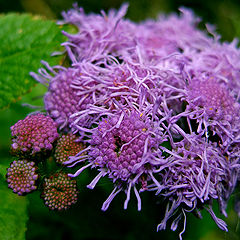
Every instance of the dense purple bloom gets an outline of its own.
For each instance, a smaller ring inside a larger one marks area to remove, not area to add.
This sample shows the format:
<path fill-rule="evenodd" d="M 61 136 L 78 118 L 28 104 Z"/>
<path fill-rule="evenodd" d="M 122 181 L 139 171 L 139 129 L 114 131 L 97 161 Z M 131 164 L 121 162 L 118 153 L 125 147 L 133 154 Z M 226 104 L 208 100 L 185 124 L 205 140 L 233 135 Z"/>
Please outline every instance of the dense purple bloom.
<path fill-rule="evenodd" d="M 63 173 L 56 173 L 56 174 L 44 179 L 42 197 L 44 200 L 45 205 L 50 209 L 53 210 L 59 210 L 68 209 L 69 207 L 77 202 L 77 196 L 78 194 L 76 181 L 70 178 L 67 174 Z"/>
<path fill-rule="evenodd" d="M 237 112 L 239 109 L 239 105 L 226 89 L 226 86 L 220 84 L 217 80 L 212 77 L 207 78 L 209 79 L 204 80 L 194 79 L 189 83 L 188 87 L 189 104 L 192 109 L 203 108 L 206 113 L 207 117 L 214 120 L 222 120 L 229 121 L 231 124 L 238 117 Z"/>
<path fill-rule="evenodd" d="M 51 67 L 43 61 L 45 68 L 39 69 L 39 75 L 31 73 L 34 78 L 49 87 L 44 99 L 46 110 L 60 128 L 80 135 L 79 141 L 83 141 L 86 147 L 78 152 L 71 152 L 72 156 L 63 162 L 70 167 L 83 164 L 75 174 L 68 174 L 74 178 L 87 168 L 95 168 L 100 172 L 88 186 L 93 189 L 101 177 L 108 176 L 114 184 L 114 189 L 102 206 L 102 210 L 106 210 L 113 199 L 119 192 L 124 191 L 127 197 L 123 208 L 127 208 L 132 187 L 138 201 L 138 209 L 141 210 L 141 200 L 139 192 L 146 190 L 152 191 L 168 200 L 165 217 L 159 225 L 157 230 L 166 229 L 166 223 L 170 218 L 175 217 L 171 226 L 172 231 L 177 229 L 180 220 L 184 217 L 184 230 L 187 212 L 195 212 L 200 216 L 199 209 L 204 208 L 208 211 L 221 229 L 227 231 L 227 227 L 224 221 L 216 217 L 212 209 L 213 200 L 218 201 L 222 213 L 226 216 L 227 202 L 237 183 L 239 174 L 240 137 L 239 133 L 240 121 L 239 113 L 240 107 L 240 52 L 236 45 L 236 39 L 231 43 L 220 43 L 219 37 L 211 26 L 207 25 L 207 32 L 200 31 L 197 27 L 199 21 L 190 10 L 182 9 L 180 15 L 160 16 L 155 20 L 147 20 L 137 24 L 123 18 L 128 6 L 124 4 L 119 11 L 112 10 L 107 14 L 103 12 L 99 15 L 95 14 L 85 14 L 82 8 L 75 8 L 63 14 L 65 23 L 74 24 L 79 31 L 75 34 L 64 33 L 69 39 L 63 44 L 72 65 L 68 68 L 60 66 Z"/>
<path fill-rule="evenodd" d="M 135 38 L 137 43 L 137 49 L 141 57 L 141 61 L 148 64 L 155 65 L 159 65 L 159 61 L 165 59 L 169 69 L 173 66 L 176 58 L 181 57 L 185 57 L 185 54 L 182 54 L 200 44 L 207 44 L 211 39 L 207 37 L 205 33 L 196 28 L 197 25 L 200 19 L 195 17 L 193 13 L 186 9 L 182 8 L 180 9 L 181 13 L 180 16 L 176 14 L 172 14 L 168 16 L 162 14 L 156 19 L 148 19 L 144 21 L 139 24 L 137 29 Z"/>
<path fill-rule="evenodd" d="M 35 186 L 35 183 L 38 178 L 38 174 L 36 172 L 35 162 L 30 162 L 26 160 L 19 160 L 17 161 L 13 161 L 10 165 L 10 166 L 7 170 L 7 176 L 6 174 L 8 185 L 8 187 L 12 189 L 14 193 L 17 193 L 18 195 L 22 195 L 30 192 L 37 189 L 37 186 Z"/>
<path fill-rule="evenodd" d="M 38 113 L 37 114 L 29 115 L 24 120 L 19 120 L 16 124 L 11 127 L 12 139 L 12 151 L 17 154 L 28 154 L 32 155 L 43 150 L 50 150 L 53 148 L 52 143 L 58 138 L 58 134 L 56 125 L 54 121 L 48 116 Z"/>
<path fill-rule="evenodd" d="M 70 125 L 73 119 L 70 119 L 70 115 L 78 111 L 82 108 L 86 108 L 86 106 L 89 102 L 89 98 L 85 98 L 79 105 L 80 99 L 81 101 L 82 96 L 78 96 L 74 90 L 71 86 L 73 79 L 81 78 L 81 72 L 76 69 L 67 69 L 59 72 L 52 80 L 49 85 L 48 91 L 44 97 L 45 109 L 49 112 L 50 116 L 54 119 L 58 125 L 64 127 L 69 121 Z"/>
<path fill-rule="evenodd" d="M 189 61 L 187 65 L 186 63 L 185 70 L 190 78 L 194 76 L 199 79 L 205 79 L 212 76 L 220 82 L 225 84 L 226 88 L 239 100 L 239 94 L 240 84 L 238 80 L 239 78 L 239 72 L 240 66 L 239 61 L 240 53 L 237 47 L 238 40 L 234 40 L 230 43 L 222 43 L 218 41 L 220 37 L 215 34 L 213 30 L 209 28 L 210 33 L 214 34 L 214 39 L 210 38 L 208 44 L 201 44 L 185 51 L 184 54 Z"/>
<path fill-rule="evenodd" d="M 199 123 L 199 132 L 201 129 L 201 124 L 205 125 L 203 126 L 204 133 L 206 133 L 208 127 L 221 138 L 222 143 L 225 147 L 227 145 L 237 137 L 240 125 L 240 116 L 239 118 L 240 104 L 236 100 L 231 94 L 225 83 L 221 83 L 215 77 L 210 77 L 203 80 L 201 79 L 192 79 L 187 88 L 187 100 L 188 104 L 187 109 L 191 112 L 191 117 L 196 119 Z"/>
<path fill-rule="evenodd" d="M 49 114 L 55 121 L 58 127 L 62 128 L 66 127 L 70 127 L 72 123 L 75 119 L 70 116 L 78 111 L 85 110 L 89 104 L 93 102 L 90 89 L 95 85 L 94 80 L 86 81 L 82 73 L 81 68 L 69 68 L 67 69 L 62 67 L 58 69 L 52 68 L 45 63 L 49 71 L 51 71 L 52 75 L 46 72 L 42 71 L 39 76 L 33 73 L 32 74 L 37 80 L 44 84 L 48 86 L 48 91 L 44 97 L 44 102 L 45 108 Z M 80 121 L 80 125 L 86 125 L 89 118 L 85 118 Z M 73 87 L 76 85 L 77 83 L 77 87 Z"/>
<path fill-rule="evenodd" d="M 144 66 L 138 63 L 134 64 L 127 62 L 121 64 L 113 57 L 108 57 L 108 63 L 105 63 L 104 68 L 90 63 L 79 63 L 68 69 L 62 68 L 58 71 L 48 66 L 49 71 L 53 72 L 54 76 L 47 75 L 42 73 L 38 76 L 32 73 L 41 83 L 49 83 L 48 91 L 44 97 L 45 107 L 49 114 L 56 122 L 61 129 L 65 127 L 72 130 L 73 132 L 80 131 L 81 134 L 94 123 L 98 121 L 101 116 L 105 116 L 124 109 L 128 110 L 136 108 L 141 111 L 151 112 L 157 98 L 164 93 L 169 99 L 174 90 L 170 89 L 164 92 L 164 87 L 163 80 L 166 80 L 166 84 L 173 81 L 176 88 L 179 85 L 173 72 L 169 71 L 167 73 L 159 71 L 156 67 Z M 175 105 L 177 96 L 174 96 L 173 100 L 169 100 L 170 105 Z M 175 108 L 180 108 L 179 103 Z"/>
<path fill-rule="evenodd" d="M 79 29 L 78 33 L 71 35 L 73 34 L 64 33 L 69 39 L 69 41 L 63 44 L 68 52 L 68 54 L 73 63 L 85 61 L 91 62 L 98 61 L 103 61 L 109 54 L 113 56 L 122 58 L 129 51 L 135 46 L 134 38 L 133 37 L 137 25 L 128 20 L 124 20 L 123 17 L 126 13 L 127 9 L 127 5 L 126 4 L 121 7 L 119 11 L 112 10 L 107 14 L 102 11 L 102 15 L 94 14 L 85 14 L 83 9 L 76 7 L 63 14 L 64 19 L 64 23 L 68 23 L 73 24 Z"/>
<path fill-rule="evenodd" d="M 130 196 L 131 187 L 133 188 L 138 201 L 138 209 L 141 210 L 141 200 L 136 185 L 140 184 L 143 191 L 147 181 L 153 179 L 152 172 L 156 161 L 155 157 L 161 157 L 161 153 L 158 149 L 158 144 L 163 143 L 163 138 L 157 137 L 154 136 L 153 127 L 150 120 L 145 116 L 136 112 L 125 113 L 104 118 L 100 121 L 98 127 L 92 130 L 92 135 L 90 141 L 90 146 L 84 151 L 88 151 L 88 158 L 89 164 L 81 168 L 74 174 L 70 174 L 70 176 L 78 176 L 85 168 L 90 167 L 97 168 L 100 172 L 96 178 L 87 186 L 93 189 L 100 178 L 106 175 L 113 180 L 116 185 L 114 190 L 103 205 L 102 209 L 105 210 L 107 209 L 114 196 L 122 190 L 126 192 L 127 196 L 124 206 L 126 209 Z M 87 158 L 78 155 L 83 152 L 82 150 L 79 154 L 71 158 L 67 163 L 72 163 L 72 166 L 86 159 Z"/>
<path fill-rule="evenodd" d="M 223 201 L 228 200 L 230 193 L 227 199 L 221 198 L 229 192 L 231 193 L 236 183 L 236 179 L 231 168 L 231 164 L 216 145 L 206 141 L 198 136 L 191 135 L 189 141 L 185 139 L 179 142 L 176 142 L 174 149 L 167 151 L 170 155 L 159 167 L 159 169 L 155 171 L 156 173 L 155 177 L 161 182 L 161 189 L 156 185 L 157 194 L 160 194 L 167 198 L 171 203 L 168 204 L 165 217 L 158 227 L 159 230 L 165 229 L 167 220 L 174 216 L 174 220 L 172 226 L 172 230 L 176 229 L 179 221 L 183 216 L 183 212 L 195 211 L 203 205 L 210 205 L 211 209 L 211 200 L 218 199 L 220 202 L 221 211 L 226 215 L 225 209 L 226 205 Z M 214 214 L 211 210 L 211 214 L 218 225 L 221 229 L 227 231 L 226 224 L 221 220 L 214 217 Z M 175 211 L 179 208 L 181 211 Z"/>
<path fill-rule="evenodd" d="M 104 119 L 101 121 L 91 137 L 91 150 L 89 151 L 90 161 L 96 165 L 102 168 L 107 167 L 109 170 L 110 177 L 124 181 L 130 178 L 131 175 L 140 173 L 145 171 L 144 166 L 134 167 L 138 164 L 142 162 L 142 158 L 144 153 L 146 154 L 149 148 L 155 147 L 154 146 L 153 140 L 149 139 L 149 135 L 148 130 L 150 127 L 148 123 L 143 122 L 141 118 L 136 114 L 131 114 L 129 117 L 125 116 L 122 121 L 118 128 L 114 128 L 118 121 L 118 117 L 113 117 L 109 119 Z M 145 146 L 148 137 L 148 145 L 150 146 Z"/>

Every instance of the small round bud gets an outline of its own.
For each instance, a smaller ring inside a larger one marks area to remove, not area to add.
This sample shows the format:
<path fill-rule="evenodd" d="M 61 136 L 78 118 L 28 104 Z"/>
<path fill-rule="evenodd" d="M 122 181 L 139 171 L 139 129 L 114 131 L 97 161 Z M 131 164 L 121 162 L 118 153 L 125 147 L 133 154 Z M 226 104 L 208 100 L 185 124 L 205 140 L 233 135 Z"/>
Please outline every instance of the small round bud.
<path fill-rule="evenodd" d="M 18 193 L 16 194 L 21 195 L 28 193 L 36 189 L 35 182 L 38 178 L 38 176 L 36 173 L 36 169 L 35 164 L 34 162 L 30 162 L 26 160 L 20 160 L 18 161 L 13 161 L 10 166 L 7 170 L 7 174 L 6 176 L 8 184 L 8 187 L 12 189 L 14 193 Z"/>
<path fill-rule="evenodd" d="M 56 174 L 49 177 L 50 178 L 45 178 L 44 183 L 44 187 L 42 195 L 45 204 L 49 209 L 54 210 L 59 210 L 68 209 L 71 205 L 76 203 L 77 201 L 77 195 L 78 193 L 76 180 L 71 179 L 67 174 L 63 173 L 56 173 Z"/>
<path fill-rule="evenodd" d="M 56 125 L 54 121 L 48 116 L 38 113 L 38 114 L 29 115 L 24 120 L 19 120 L 16 124 L 11 127 L 11 132 L 13 137 L 12 142 L 12 152 L 15 154 L 19 154 L 32 155 L 43 150 L 52 150 L 52 143 L 58 138 L 58 134 Z"/>
<path fill-rule="evenodd" d="M 82 143 L 75 141 L 77 140 L 77 136 L 70 133 L 66 135 L 62 135 L 58 140 L 57 143 L 55 150 L 55 154 L 54 155 L 56 159 L 56 162 L 62 164 L 67 161 L 68 161 L 69 156 L 74 156 L 82 150 L 84 146 L 83 145 Z"/>

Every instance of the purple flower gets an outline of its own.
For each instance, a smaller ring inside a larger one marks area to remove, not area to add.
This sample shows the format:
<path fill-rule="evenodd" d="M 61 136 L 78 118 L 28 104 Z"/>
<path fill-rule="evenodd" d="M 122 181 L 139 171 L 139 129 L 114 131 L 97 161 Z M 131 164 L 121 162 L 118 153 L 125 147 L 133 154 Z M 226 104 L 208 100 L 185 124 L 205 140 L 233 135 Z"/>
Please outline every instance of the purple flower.
<path fill-rule="evenodd" d="M 187 87 L 188 95 L 188 100 L 189 104 L 192 109 L 202 108 L 206 114 L 209 119 L 227 121 L 231 123 L 238 117 L 237 112 L 239 109 L 239 105 L 236 101 L 230 94 L 227 90 L 225 86 L 212 77 L 205 80 L 193 79 Z"/>
<path fill-rule="evenodd" d="M 179 17 L 177 14 L 172 14 L 168 16 L 162 14 L 158 16 L 157 20 L 149 19 L 144 21 L 139 24 L 136 30 L 135 36 L 137 45 L 137 50 L 140 56 L 142 56 L 141 60 L 149 64 L 154 65 L 158 65 L 160 60 L 161 62 L 164 58 L 168 64 L 171 64 L 173 59 L 182 55 L 184 56 L 182 53 L 189 49 L 193 48 L 202 44 L 205 44 L 210 41 L 210 38 L 206 36 L 203 32 L 197 29 L 197 25 L 200 19 L 195 17 L 192 11 L 188 9 L 180 8 L 181 13 Z M 171 57 L 171 59 L 167 58 Z"/>
<path fill-rule="evenodd" d="M 93 103 L 93 92 L 97 90 L 97 84 L 95 80 L 89 77 L 83 73 L 82 67 L 71 68 L 55 67 L 50 67 L 47 63 L 43 62 L 47 68 L 52 74 L 47 73 L 45 69 L 41 69 L 40 74 L 31 73 L 32 76 L 40 82 L 47 86 L 48 90 L 44 97 L 44 101 L 45 109 L 49 114 L 55 121 L 58 127 L 67 129 L 71 128 L 72 124 L 76 119 L 79 124 L 83 126 L 87 126 L 90 118 L 86 117 L 79 120 L 76 116 L 72 116 L 80 111 L 85 110 L 89 107 L 89 104 Z M 89 71 L 88 70 L 88 74 L 90 74 L 95 70 L 87 66 Z"/>
<path fill-rule="evenodd" d="M 79 63 L 68 69 L 62 68 L 59 70 L 48 67 L 49 71 L 53 72 L 54 76 L 43 74 L 38 75 L 31 73 L 40 82 L 49 84 L 48 90 L 44 98 L 45 107 L 49 114 L 56 122 L 60 129 L 65 128 L 68 130 L 69 128 L 74 132 L 80 131 L 80 135 L 84 135 L 85 128 L 90 128 L 92 124 L 98 122 L 100 117 L 105 116 L 124 109 L 128 110 L 136 108 L 142 111 L 151 112 L 154 105 L 159 96 L 164 95 L 169 98 L 169 103 L 177 109 L 181 109 L 181 105 L 176 100 L 178 92 L 172 88 L 167 89 L 169 82 L 173 83 L 177 87 L 179 86 L 176 74 L 171 71 L 161 71 L 155 67 L 148 66 L 144 66 L 138 63 L 133 64 L 128 62 L 120 64 L 114 57 L 109 57 L 107 62 L 104 68 L 90 63 Z M 171 97 L 175 94 L 174 98 Z"/>
<path fill-rule="evenodd" d="M 119 11 L 112 10 L 107 14 L 103 12 L 99 15 L 95 14 L 85 14 L 83 10 L 76 7 L 65 14 L 63 22 L 75 25 L 79 31 L 75 34 L 63 33 L 69 38 L 63 45 L 70 60 L 70 67 L 66 68 L 59 66 L 51 67 L 44 61 L 45 68 L 39 69 L 39 74 L 31 73 L 34 78 L 47 86 L 48 90 L 44 98 L 46 110 L 60 128 L 80 135 L 78 141 L 83 141 L 86 147 L 78 152 L 71 152 L 68 160 L 62 161 L 69 167 L 83 164 L 75 174 L 68 174 L 72 177 L 79 175 L 84 169 L 92 167 L 100 172 L 88 186 L 93 189 L 101 177 L 108 176 L 114 184 L 114 188 L 107 200 L 103 203 L 102 210 L 106 210 L 115 196 L 123 190 L 127 196 L 124 206 L 126 210 L 130 197 L 131 189 L 133 189 L 138 201 L 138 210 L 141 210 L 141 198 L 139 193 L 145 190 L 154 191 L 168 201 L 165 217 L 159 225 L 157 230 L 166 229 L 166 221 L 175 216 L 171 226 L 172 231 L 176 229 L 180 220 L 184 217 L 184 230 L 186 221 L 186 213 L 195 211 L 201 217 L 199 209 L 204 208 L 209 212 L 219 227 L 227 232 L 227 227 L 224 221 L 216 217 L 212 209 L 212 200 L 218 200 L 221 212 L 225 215 L 228 200 L 235 188 L 239 172 L 239 147 L 240 137 L 239 132 L 240 122 L 239 113 L 240 81 L 240 53 L 235 40 L 231 43 L 220 43 L 219 37 L 211 26 L 207 25 L 207 33 L 197 29 L 198 20 L 190 10 L 181 9 L 181 15 L 160 16 L 155 20 L 147 20 L 136 24 L 124 18 L 128 5 L 123 5 Z M 53 193 L 49 192 L 47 206 Z M 50 206 L 55 208 L 53 199 Z"/>
<path fill-rule="evenodd" d="M 134 39 L 134 33 L 137 25 L 128 20 L 124 20 L 123 17 L 127 10 L 127 6 L 128 5 L 124 4 L 119 11 L 111 10 L 107 15 L 103 10 L 101 15 L 95 14 L 85 14 L 83 9 L 76 7 L 63 14 L 64 19 L 64 23 L 68 23 L 73 24 L 79 29 L 78 33 L 74 34 L 63 33 L 68 37 L 68 42 L 62 44 L 66 49 L 71 60 L 74 63 L 85 61 L 92 62 L 96 62 L 103 61 L 108 54 L 113 56 L 122 58 L 127 52 L 133 48 L 135 44 Z"/>
<path fill-rule="evenodd" d="M 8 187 L 12 189 L 14 193 L 17 193 L 18 195 L 22 195 L 30 192 L 37 189 L 37 186 L 35 186 L 35 183 L 38 178 L 38 174 L 36 172 L 35 162 L 30 162 L 26 160 L 19 160 L 17 161 L 13 161 L 10 165 L 10 166 L 7 170 L 7 174 L 6 176 L 8 184 Z"/>
<path fill-rule="evenodd" d="M 39 152 L 43 150 L 50 150 L 53 148 L 52 143 L 58 138 L 58 134 L 56 125 L 54 121 L 48 116 L 38 113 L 27 116 L 24 120 L 19 120 L 16 124 L 11 127 L 12 139 L 12 149 L 13 153 L 20 154 L 28 154 L 32 155 Z"/>
<path fill-rule="evenodd" d="M 239 95 L 240 84 L 238 80 L 239 76 L 239 72 L 240 66 L 239 62 L 240 52 L 237 46 L 238 40 L 236 39 L 229 43 L 225 42 L 220 44 L 219 40 L 220 36 L 217 36 L 213 29 L 212 29 L 207 25 L 209 33 L 210 33 L 215 37 L 209 39 L 208 43 L 196 45 L 194 48 L 186 48 L 186 50 L 183 54 L 186 56 L 189 61 L 187 65 L 186 63 L 185 70 L 189 77 L 194 77 L 198 79 L 205 79 L 212 76 L 219 82 L 224 83 L 226 87 L 231 93 L 234 96 L 238 99 Z"/>
<path fill-rule="evenodd" d="M 211 203 L 213 199 L 217 199 L 219 202 L 221 212 L 226 216 L 226 208 L 227 202 L 236 184 L 236 172 L 237 166 L 234 166 L 216 145 L 210 142 L 207 142 L 199 136 L 193 134 L 188 138 L 175 143 L 175 147 L 171 150 L 161 148 L 170 155 L 159 165 L 159 169 L 154 170 L 155 174 L 154 173 L 155 178 L 159 180 L 161 187 L 155 185 L 151 190 L 156 190 L 158 194 L 168 199 L 169 203 L 168 203 L 164 219 L 162 221 L 158 226 L 158 230 L 165 229 L 167 221 L 173 217 L 173 221 L 171 227 L 172 230 L 176 230 L 179 222 L 183 216 L 186 221 L 186 212 L 195 212 L 201 217 L 199 210 L 203 206 L 212 216 L 219 228 L 227 232 L 227 226 L 224 221 L 216 217 L 212 209 Z"/>
<path fill-rule="evenodd" d="M 204 80 L 198 79 L 192 79 L 187 88 L 187 101 L 189 105 L 187 107 L 187 111 L 192 111 L 191 115 L 199 121 L 199 125 L 204 124 L 204 132 L 206 132 L 208 127 L 221 138 L 224 146 L 228 145 L 238 134 L 240 123 L 240 119 L 239 114 L 240 106 L 236 99 L 232 96 L 227 88 L 226 84 L 219 82 L 215 77 L 210 77 Z M 198 127 L 201 128 L 201 126 Z"/>
<path fill-rule="evenodd" d="M 44 183 L 43 188 L 42 197 L 44 200 L 45 205 L 51 210 L 59 210 L 68 209 L 69 207 L 77 202 L 77 194 L 78 194 L 76 181 L 70 178 L 67 174 L 63 173 L 56 173 L 56 174 L 44 179 Z"/>
<path fill-rule="evenodd" d="M 80 155 L 83 151 L 88 151 L 88 159 L 89 163 L 81 168 L 74 174 L 68 174 L 72 177 L 75 177 L 88 167 L 97 168 L 100 172 L 97 176 L 88 186 L 89 188 L 93 189 L 101 177 L 108 175 L 108 177 L 112 179 L 115 184 L 115 188 L 103 205 L 101 210 L 106 210 L 113 199 L 120 191 L 126 191 L 127 197 L 123 207 L 126 209 L 130 198 L 130 192 L 132 187 L 138 200 L 138 210 L 141 210 L 141 201 L 139 193 L 137 189 L 138 184 L 143 185 L 141 190 L 146 190 L 145 188 L 147 181 L 153 178 L 152 173 L 157 157 L 161 157 L 161 152 L 158 151 L 158 146 L 163 140 L 163 136 L 161 140 L 159 136 L 155 137 L 155 132 L 152 132 L 152 125 L 150 120 L 145 116 L 136 112 L 131 113 L 123 113 L 119 115 L 115 115 L 104 118 L 100 121 L 98 127 L 92 130 L 92 135 L 89 142 L 90 146 L 65 163 L 70 164 L 70 168 L 86 159 Z"/>
<path fill-rule="evenodd" d="M 77 91 L 71 87 L 73 80 L 81 78 L 81 72 L 77 69 L 73 69 L 69 68 L 69 69 L 60 70 L 60 72 L 56 74 L 56 76 L 52 78 L 49 84 L 48 92 L 45 94 L 44 98 L 45 108 L 50 115 L 61 128 L 65 127 L 68 123 L 70 125 L 73 120 L 70 116 L 74 113 L 79 111 L 81 108 L 85 108 L 90 103 L 88 96 L 79 104 L 82 97 L 77 95 Z"/>

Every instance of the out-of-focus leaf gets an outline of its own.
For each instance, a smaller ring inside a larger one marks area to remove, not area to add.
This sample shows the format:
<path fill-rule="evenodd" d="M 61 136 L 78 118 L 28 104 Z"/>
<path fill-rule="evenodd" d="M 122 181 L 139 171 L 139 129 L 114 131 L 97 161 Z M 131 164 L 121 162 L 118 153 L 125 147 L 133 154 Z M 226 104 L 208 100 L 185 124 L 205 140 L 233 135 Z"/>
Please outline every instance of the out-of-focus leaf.
<path fill-rule="evenodd" d="M 0 239 L 3 240 L 25 240 L 26 224 L 28 219 L 27 210 L 27 205 L 28 201 L 27 201 L 26 197 L 19 196 L 15 194 L 14 194 L 8 189 L 6 184 L 4 184 L 4 180 L 2 176 L 0 176 L 0 183 L 1 181 L 0 188 Z"/>
<path fill-rule="evenodd" d="M 55 65 L 59 63 L 61 57 L 51 57 L 52 52 L 61 50 L 60 44 L 64 41 L 65 37 L 61 34 L 61 27 L 57 25 L 54 21 L 46 20 L 26 14 L 18 15 L 20 14 L 9 14 L 0 16 L 0 43 L 1 41 L 0 52 L 0 109 L 6 107 L 11 103 L 19 99 L 23 94 L 27 93 L 36 82 L 29 75 L 29 71 L 36 71 L 41 65 L 40 61 L 44 60 L 50 63 L 50 65 Z"/>
<path fill-rule="evenodd" d="M 7 168 L 9 167 L 11 160 L 9 159 L 4 159 L 6 158 L 2 159 L 1 158 L 0 165 L 0 181 L 1 179 L 1 175 L 4 179 L 7 172 Z"/>

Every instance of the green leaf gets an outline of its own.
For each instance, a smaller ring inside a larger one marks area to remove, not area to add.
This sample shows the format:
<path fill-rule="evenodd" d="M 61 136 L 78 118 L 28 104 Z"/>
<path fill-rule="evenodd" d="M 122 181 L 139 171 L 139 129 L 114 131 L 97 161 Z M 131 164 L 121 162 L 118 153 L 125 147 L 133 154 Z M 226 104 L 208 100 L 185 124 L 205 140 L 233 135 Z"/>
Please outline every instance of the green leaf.
<path fill-rule="evenodd" d="M 8 14 L 0 16 L 0 40 L 1 44 L 0 49 L 0 109 L 9 106 L 9 104 L 18 100 L 21 96 L 25 94 L 36 84 L 35 80 L 30 77 L 29 72 L 32 71 L 36 72 L 41 65 L 40 61 L 43 60 L 47 61 L 51 65 L 59 64 L 61 57 L 52 57 L 50 56 L 52 52 L 62 50 L 61 43 L 66 39 L 61 32 L 61 26 L 56 25 L 55 21 L 46 20 L 26 14 L 18 15 L 20 14 Z"/>
<path fill-rule="evenodd" d="M 2 160 L 1 158 L 0 165 L 0 181 L 1 179 L 1 175 L 4 179 L 5 178 L 7 171 L 7 169 L 10 165 L 11 161 L 13 161 L 13 160 L 5 158 L 3 158 Z M 0 183 L 1 185 L 1 181 Z"/>
<path fill-rule="evenodd" d="M 1 240 L 24 240 L 25 238 L 26 226 L 28 218 L 27 211 L 27 206 L 28 202 L 26 198 L 13 193 L 7 188 L 7 184 L 5 184 L 3 179 L 0 175 L 0 210 L 0 234 Z"/>

